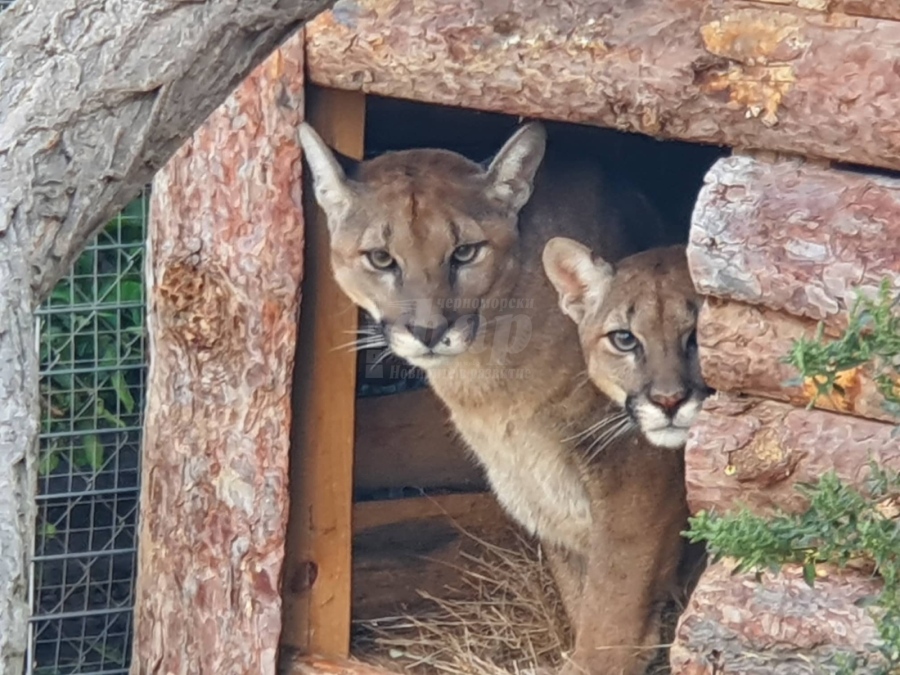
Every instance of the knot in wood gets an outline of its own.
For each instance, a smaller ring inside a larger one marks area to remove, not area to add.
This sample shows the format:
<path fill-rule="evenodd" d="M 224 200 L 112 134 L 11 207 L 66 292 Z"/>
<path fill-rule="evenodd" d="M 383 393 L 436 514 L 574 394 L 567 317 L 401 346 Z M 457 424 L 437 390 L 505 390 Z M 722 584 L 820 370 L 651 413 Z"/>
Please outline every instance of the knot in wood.
<path fill-rule="evenodd" d="M 158 312 L 163 324 L 181 342 L 190 349 L 206 351 L 225 347 L 242 333 L 237 326 L 239 318 L 233 295 L 224 276 L 216 270 L 196 266 L 184 261 L 179 261 L 166 268 L 158 289 L 159 307 Z"/>

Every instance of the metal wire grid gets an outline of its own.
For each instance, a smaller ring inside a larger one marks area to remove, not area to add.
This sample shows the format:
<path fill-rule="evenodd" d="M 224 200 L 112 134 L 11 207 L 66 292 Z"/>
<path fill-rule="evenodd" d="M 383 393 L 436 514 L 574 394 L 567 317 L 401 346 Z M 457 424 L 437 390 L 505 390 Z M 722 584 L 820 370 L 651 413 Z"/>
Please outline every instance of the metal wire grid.
<path fill-rule="evenodd" d="M 129 672 L 138 508 L 140 443 L 146 363 L 144 313 L 143 257 L 148 199 L 147 190 L 101 232 L 39 310 L 41 362 L 42 430 L 40 442 L 37 537 L 31 586 L 33 615 L 26 673 L 30 675 L 112 674 Z"/>

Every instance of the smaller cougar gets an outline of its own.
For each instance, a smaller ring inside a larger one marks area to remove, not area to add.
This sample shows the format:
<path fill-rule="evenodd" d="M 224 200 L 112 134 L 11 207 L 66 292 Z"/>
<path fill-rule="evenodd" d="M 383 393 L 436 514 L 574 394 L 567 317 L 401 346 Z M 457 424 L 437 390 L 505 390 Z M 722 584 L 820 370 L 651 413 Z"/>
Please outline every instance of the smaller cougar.
<path fill-rule="evenodd" d="M 687 510 L 684 490 L 682 449 L 690 427 L 709 392 L 699 368 L 695 331 L 699 300 L 691 279 L 683 246 L 660 247 L 631 255 L 614 264 L 593 256 L 589 248 L 571 239 L 556 237 L 546 243 L 543 254 L 544 271 L 559 294 L 560 309 L 575 322 L 589 376 L 598 389 L 623 409 L 622 420 L 612 427 L 606 419 L 597 424 L 598 447 L 588 454 L 603 453 L 603 469 L 589 482 L 594 500 L 610 525 L 585 564 L 614 567 L 618 585 L 583 590 L 578 626 L 608 639 L 623 622 L 644 621 L 644 644 L 636 645 L 645 657 L 618 672 L 643 672 L 637 663 L 649 661 L 660 638 L 659 621 L 663 601 L 676 580 L 676 561 L 684 549 L 680 533 L 686 528 Z M 604 659 L 592 658 L 576 645 L 576 654 L 588 667 Z M 638 610 L 634 617 L 623 617 L 609 610 L 620 606 Z M 568 595 L 578 592 L 580 580 L 574 577 Z M 626 430 L 636 428 L 641 434 L 622 435 Z"/>

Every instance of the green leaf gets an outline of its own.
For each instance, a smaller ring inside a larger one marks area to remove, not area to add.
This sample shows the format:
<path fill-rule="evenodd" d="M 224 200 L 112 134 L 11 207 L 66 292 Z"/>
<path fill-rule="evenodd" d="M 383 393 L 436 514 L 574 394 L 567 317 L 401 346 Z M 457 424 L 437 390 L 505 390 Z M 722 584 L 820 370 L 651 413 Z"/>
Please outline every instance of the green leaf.
<path fill-rule="evenodd" d="M 51 538 L 56 536 L 58 531 L 56 526 L 52 523 L 43 523 L 41 530 L 43 538 Z"/>
<path fill-rule="evenodd" d="M 104 449 L 96 435 L 90 434 L 83 437 L 83 459 L 84 463 L 92 468 L 95 472 L 99 472 L 102 468 L 104 464 Z"/>
<path fill-rule="evenodd" d="M 115 371 L 111 378 L 111 382 L 121 404 L 130 415 L 134 410 L 135 403 L 124 377 L 122 371 Z"/>
<path fill-rule="evenodd" d="M 816 564 L 814 560 L 806 562 L 803 567 L 803 576 L 805 581 L 810 587 L 814 587 L 815 583 L 816 575 Z"/>
<path fill-rule="evenodd" d="M 59 466 L 60 460 L 58 451 L 54 450 L 50 450 L 44 454 L 40 459 L 38 469 L 39 475 L 44 476 L 51 474 Z"/>

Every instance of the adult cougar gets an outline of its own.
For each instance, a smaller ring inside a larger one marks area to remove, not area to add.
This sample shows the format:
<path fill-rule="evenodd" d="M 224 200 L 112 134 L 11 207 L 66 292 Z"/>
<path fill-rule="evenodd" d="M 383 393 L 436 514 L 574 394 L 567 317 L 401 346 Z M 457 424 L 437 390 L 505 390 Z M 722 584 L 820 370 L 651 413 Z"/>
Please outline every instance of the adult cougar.
<path fill-rule="evenodd" d="M 454 424 L 483 467 L 500 503 L 529 531 L 538 535 L 548 550 L 576 632 L 576 649 L 568 670 L 605 675 L 641 673 L 647 654 L 635 649 L 657 641 L 654 631 L 655 603 L 667 589 L 681 540 L 664 537 L 683 514 L 682 480 L 678 455 L 630 440 L 594 457 L 584 451 L 592 442 L 589 429 L 615 409 L 612 403 L 586 380 L 576 326 L 559 311 L 556 292 L 541 269 L 544 245 L 555 235 L 574 237 L 617 261 L 654 236 L 659 223 L 638 197 L 617 193 L 618 209 L 595 162 L 544 160 L 546 135 L 541 125 L 529 123 L 512 136 L 486 168 L 450 151 L 425 149 L 388 153 L 355 166 L 349 177 L 311 127 L 303 125 L 299 134 L 312 175 L 316 199 L 328 217 L 333 272 L 343 292 L 374 318 L 392 351 L 425 371 L 430 384 L 449 409 Z"/>

